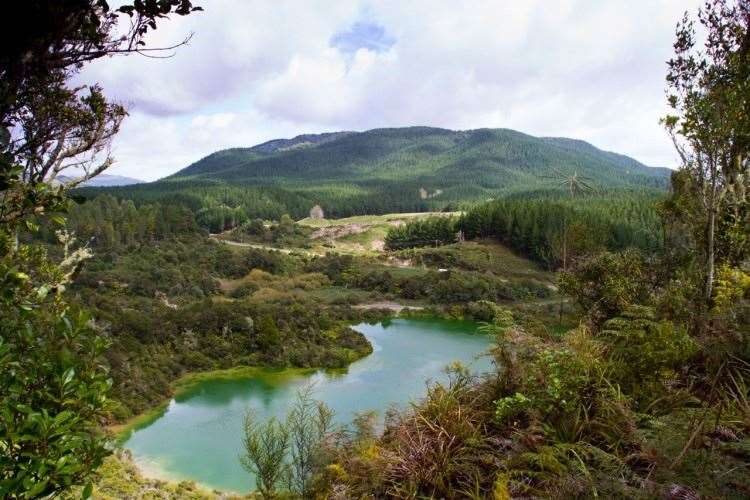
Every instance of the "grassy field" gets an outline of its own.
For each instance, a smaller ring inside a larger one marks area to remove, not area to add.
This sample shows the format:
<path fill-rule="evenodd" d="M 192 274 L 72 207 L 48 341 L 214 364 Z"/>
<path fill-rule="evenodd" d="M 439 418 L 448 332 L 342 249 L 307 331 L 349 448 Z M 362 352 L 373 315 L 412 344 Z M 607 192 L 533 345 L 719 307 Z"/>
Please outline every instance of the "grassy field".
<path fill-rule="evenodd" d="M 417 213 L 396 213 L 381 215 L 375 215 L 357 216 L 339 219 L 320 219 L 306 218 L 296 222 L 301 226 L 314 229 L 312 236 L 312 248 L 318 252 L 333 251 L 350 254 L 377 254 L 383 251 L 385 236 L 390 228 L 401 224 L 405 221 L 439 216 L 443 217 L 460 215 L 460 212 L 421 212 Z"/>
<path fill-rule="evenodd" d="M 312 218 L 305 218 L 296 222 L 301 225 L 316 228 L 347 225 L 351 224 L 372 225 L 378 225 L 391 223 L 399 221 L 430 217 L 433 216 L 443 216 L 460 215 L 461 212 L 416 212 L 412 213 L 395 213 L 380 215 L 370 215 L 356 216 L 338 219 Z"/>

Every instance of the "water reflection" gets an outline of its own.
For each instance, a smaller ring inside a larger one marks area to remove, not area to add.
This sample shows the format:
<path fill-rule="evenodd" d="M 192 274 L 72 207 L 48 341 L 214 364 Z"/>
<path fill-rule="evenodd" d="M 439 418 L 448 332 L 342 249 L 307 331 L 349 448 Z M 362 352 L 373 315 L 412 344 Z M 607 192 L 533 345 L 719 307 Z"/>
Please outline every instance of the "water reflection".
<path fill-rule="evenodd" d="M 210 487 L 243 493 L 253 487 L 253 481 L 237 462 L 242 437 L 242 419 L 249 408 L 264 418 L 271 416 L 284 417 L 298 390 L 306 383 L 315 383 L 314 397 L 327 403 L 335 412 L 338 423 L 348 423 L 356 413 L 374 409 L 382 416 L 390 405 L 402 406 L 424 394 L 426 379 L 444 380 L 446 376 L 443 370 L 452 361 L 461 361 L 479 372 L 490 367 L 489 358 L 475 358 L 487 349 L 491 339 L 476 332 L 476 325 L 464 322 L 395 319 L 376 324 L 361 324 L 353 327 L 368 337 L 374 347 L 374 353 L 352 364 L 348 370 L 293 372 L 259 370 L 251 376 L 203 381 L 171 403 L 162 416 L 132 434 L 124 445 L 132 451 L 137 462 L 147 464 L 152 471 L 157 468 L 159 475 L 179 479 L 192 479 Z"/>

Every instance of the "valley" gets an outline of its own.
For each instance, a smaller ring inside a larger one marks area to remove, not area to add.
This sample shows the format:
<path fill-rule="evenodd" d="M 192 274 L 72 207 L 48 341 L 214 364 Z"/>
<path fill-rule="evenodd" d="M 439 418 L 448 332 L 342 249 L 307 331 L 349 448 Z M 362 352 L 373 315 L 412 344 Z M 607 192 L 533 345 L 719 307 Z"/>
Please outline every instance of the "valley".
<path fill-rule="evenodd" d="M 141 197 L 152 185 L 77 191 L 89 200 L 70 209 L 67 227 L 95 250 L 93 256 L 70 288 L 73 303 L 95 311 L 98 328 L 113 340 L 106 357 L 112 375 L 115 406 L 109 425 L 126 453 L 110 460 L 112 470 L 129 470 L 135 463 L 148 478 L 167 479 L 169 485 L 209 498 L 213 488 L 238 495 L 258 486 L 258 473 L 245 472 L 238 461 L 245 413 L 252 410 L 258 422 L 281 422 L 295 404 L 295 392 L 311 383 L 310 396 L 328 408 L 341 433 L 365 411 L 377 411 L 370 424 L 376 434 L 391 424 L 392 404 L 399 403 L 404 418 L 410 412 L 408 404 L 464 377 L 477 383 L 506 361 L 497 358 L 497 329 L 509 321 L 532 336 L 559 343 L 580 325 L 579 301 L 565 291 L 558 271 L 597 252 L 658 252 L 664 243 L 657 212 L 665 194 L 649 181 L 623 186 L 613 181 L 586 192 L 551 183 L 548 188 L 518 192 L 494 190 L 492 199 L 477 202 L 465 197 L 459 205 L 430 205 L 446 191 L 419 199 L 431 201 L 409 209 L 439 207 L 442 211 L 378 212 L 365 203 L 366 214 L 332 219 L 330 205 L 306 207 L 297 221 L 290 215 L 262 216 L 239 198 L 216 212 L 200 203 L 160 188 L 158 196 Z M 283 141 L 250 148 L 249 156 L 273 157 L 333 146 L 353 134 L 311 137 L 290 149 Z M 390 189 L 376 165 L 369 172 L 371 189 Z M 97 483 L 116 497 L 121 485 L 105 474 Z M 625 160 L 600 152 L 597 160 L 623 167 Z M 223 179 L 219 163 L 213 162 L 208 179 Z M 309 185 L 306 171 L 291 169 L 298 181 Z M 184 171 L 200 180 L 201 163 Z M 210 192 L 191 183 L 190 196 Z M 56 237 L 44 227 L 40 237 L 51 243 Z M 446 131 L 419 130 L 432 139 Z M 645 167 L 648 179 L 658 179 L 660 174 Z M 590 150 L 579 144 L 568 155 Z M 388 134 L 412 134 L 413 129 Z M 243 193 L 257 189 L 248 183 Z M 222 213 L 216 220 L 207 213 Z"/>
<path fill-rule="evenodd" d="M 198 217 L 201 212 L 163 200 L 139 204 L 102 193 L 68 213 L 69 228 L 96 250 L 71 287 L 71 302 L 95 311 L 98 327 L 114 341 L 105 356 L 113 378 L 113 397 L 117 404 L 108 426 L 124 450 L 108 460 L 94 490 L 96 495 L 118 497 L 130 488 L 147 488 L 156 480 L 160 491 L 180 491 L 193 498 L 240 497 L 258 485 L 258 475 L 241 468 L 243 417 L 250 411 L 258 422 L 282 422 L 296 404 L 295 393 L 309 386 L 310 396 L 331 411 L 331 432 L 344 439 L 332 453 L 347 461 L 349 433 L 366 432 L 365 446 L 374 446 L 375 434 L 403 429 L 413 412 L 425 411 L 442 390 L 492 390 L 486 384 L 507 361 L 502 332 L 508 325 L 548 346 L 567 345 L 572 332 L 581 332 L 581 305 L 586 297 L 570 290 L 593 290 L 594 284 L 571 288 L 565 270 L 572 262 L 584 266 L 597 251 L 616 259 L 659 252 L 664 244 L 657 213 L 665 195 L 651 189 L 611 189 L 572 196 L 564 191 L 511 195 L 463 207 L 460 211 L 391 213 L 330 219 L 319 213 L 296 221 L 286 213 L 278 219 L 248 218 L 216 234 Z M 126 473 L 132 478 L 129 488 L 113 475 Z M 682 416 L 670 416 L 670 425 L 683 429 Z M 43 228 L 39 236 L 52 242 L 53 236 Z M 729 478 L 736 463 L 728 461 L 725 470 Z M 667 444 L 648 441 L 665 453 Z M 594 283 L 609 276 L 595 272 Z M 365 423 L 360 415 L 375 410 Z M 644 264 L 636 256 L 632 270 Z"/>
<path fill-rule="evenodd" d="M 181 491 L 194 498 L 243 495 L 263 485 L 262 471 L 238 460 L 253 434 L 282 437 L 293 429 L 290 416 L 301 410 L 309 424 L 326 427 L 319 439 L 336 439 L 325 460 L 336 466 L 351 460 L 376 468 L 381 458 L 364 451 L 374 446 L 395 454 L 414 437 L 390 441 L 392 433 L 410 432 L 411 419 L 449 397 L 469 398 L 463 405 L 489 397 L 501 416 L 501 404 L 525 405 L 521 391 L 498 398 L 494 384 L 528 384 L 527 392 L 538 386 L 522 374 L 504 378 L 519 356 L 564 356 L 566 366 L 577 366 L 568 356 L 589 344 L 577 339 L 599 323 L 598 315 L 653 329 L 651 308 L 632 310 L 608 301 L 647 301 L 643 283 L 631 280 L 646 273 L 649 259 L 666 251 L 662 212 L 667 194 L 659 188 L 663 173 L 637 164 L 631 177 L 632 161 L 573 141 L 523 138 L 507 131 L 456 133 L 431 129 L 394 130 L 314 136 L 218 153 L 159 183 L 102 189 L 85 187 L 76 191 L 82 202 L 69 208 L 66 227 L 94 251 L 71 285 L 68 298 L 74 306 L 93 311 L 96 328 L 112 341 L 104 357 L 112 379 L 113 408 L 106 424 L 122 450 L 109 459 L 94 489 L 95 495 L 119 497 L 129 489 L 111 474 L 129 474 L 136 489 L 158 482 L 161 491 Z M 543 144 L 572 163 L 568 177 L 551 165 L 524 189 L 496 185 L 479 199 L 457 195 L 444 184 L 417 190 L 419 205 L 360 203 L 353 211 L 314 189 L 324 167 L 310 162 L 323 150 L 339 159 L 341 141 L 359 141 L 362 134 L 373 144 L 350 143 L 352 158 L 368 158 L 367 169 L 339 164 L 372 193 L 393 190 L 383 166 L 424 140 L 440 142 L 423 174 L 447 156 L 467 153 L 465 141 L 491 150 L 530 154 Z M 304 203 L 286 214 L 289 204 L 258 212 L 254 192 L 273 193 L 278 187 L 281 200 Z M 279 176 L 263 174 L 264 186 L 253 185 L 255 162 L 274 164 Z M 36 237 L 53 251 L 57 234 L 52 226 L 42 226 Z M 460 409 L 477 415 L 490 430 L 498 421 L 483 407 Z M 690 351 L 680 332 L 664 328 L 681 355 Z M 625 296 L 611 299 L 597 287 L 611 279 L 625 281 L 605 285 Z M 597 169 L 597 184 L 577 171 L 587 164 Z M 532 361 L 524 373 L 534 373 L 556 363 Z M 431 430 L 444 415 L 421 415 Z M 304 185 L 313 198 L 296 198 L 293 191 Z M 319 408 L 328 420 L 316 424 L 311 408 Z M 563 389 L 565 399 L 578 397 L 578 389 Z M 669 422 L 679 428 L 683 417 L 672 415 Z M 364 483 L 347 478 L 348 489 Z M 296 400 L 301 389 L 310 400 Z"/>
<path fill-rule="evenodd" d="M 531 322 L 546 318 L 537 328 L 561 329 L 553 274 L 491 239 L 393 251 L 385 250 L 383 242 L 389 230 L 420 221 L 457 220 L 463 213 L 410 213 L 340 219 L 304 219 L 280 231 L 281 221 L 252 225 L 260 231 L 245 233 L 245 225 L 218 235 L 208 233 L 191 220 L 190 213 L 158 204 L 138 206 L 105 195 L 70 210 L 69 225 L 81 239 L 91 241 L 97 250 L 71 288 L 73 302 L 96 311 L 98 327 L 114 340 L 106 356 L 112 375 L 117 406 L 109 427 L 148 478 L 197 481 L 198 488 L 243 492 L 253 485 L 236 461 L 240 417 L 247 408 L 257 408 L 264 417 L 283 416 L 285 405 L 305 379 L 314 381 L 314 394 L 336 409 L 336 422 L 345 424 L 357 413 L 376 409 L 381 420 L 390 404 L 421 398 L 427 380 L 447 380 L 442 368 L 457 360 L 481 372 L 490 366 L 486 353 L 492 337 L 474 332 L 477 322 L 492 320 L 500 302 Z M 99 481 L 102 491 L 116 489 L 116 478 L 104 475 Z M 143 232 L 139 223 L 151 217 L 155 232 Z M 130 458 L 122 458 L 111 470 L 127 469 Z M 371 377 L 367 391 L 358 385 L 362 376 Z M 268 409 L 274 390 L 284 397 Z M 334 228 L 322 238 L 315 230 Z M 476 364 L 474 357 L 485 353 L 484 361 Z M 210 439 L 199 444 L 184 438 Z M 566 305 L 566 325 L 572 310 Z M 395 341 L 399 347 L 381 349 Z M 211 462 L 195 461 L 197 455 Z"/>

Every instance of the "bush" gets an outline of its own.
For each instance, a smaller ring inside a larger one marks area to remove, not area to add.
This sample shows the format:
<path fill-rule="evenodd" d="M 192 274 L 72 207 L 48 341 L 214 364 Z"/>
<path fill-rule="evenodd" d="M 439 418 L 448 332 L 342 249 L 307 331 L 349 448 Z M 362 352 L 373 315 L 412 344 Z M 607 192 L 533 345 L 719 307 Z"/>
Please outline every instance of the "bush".
<path fill-rule="evenodd" d="M 675 377 L 675 371 L 682 368 L 697 351 L 697 346 L 685 328 L 681 328 L 666 320 L 655 321 L 653 309 L 640 306 L 630 306 L 624 310 L 620 317 L 613 318 L 605 322 L 599 335 L 608 348 L 608 358 L 613 370 L 613 380 L 638 403 L 644 407 L 669 391 L 663 385 Z"/>
<path fill-rule="evenodd" d="M 628 305 L 648 303 L 650 291 L 653 287 L 644 257 L 634 249 L 619 253 L 604 252 L 579 262 L 571 271 L 561 273 L 559 283 L 561 292 L 570 295 L 591 320 L 597 326 L 607 319 L 619 315 Z"/>
<path fill-rule="evenodd" d="M 231 297 L 236 298 L 243 298 L 251 295 L 259 289 L 259 285 L 254 282 L 247 282 L 242 284 L 233 290 L 230 294 Z"/>

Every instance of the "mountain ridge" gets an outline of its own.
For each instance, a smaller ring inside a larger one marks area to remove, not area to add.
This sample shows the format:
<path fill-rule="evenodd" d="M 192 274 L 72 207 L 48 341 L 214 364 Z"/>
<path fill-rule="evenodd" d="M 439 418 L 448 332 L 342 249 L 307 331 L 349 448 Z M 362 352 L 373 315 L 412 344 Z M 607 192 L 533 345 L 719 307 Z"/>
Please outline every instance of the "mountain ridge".
<path fill-rule="evenodd" d="M 564 137 L 550 136 L 535 136 L 507 128 L 485 128 L 465 130 L 453 130 L 435 127 L 419 126 L 405 127 L 377 128 L 364 131 L 344 131 L 315 134 L 302 134 L 289 138 L 279 138 L 248 147 L 227 148 L 210 154 L 164 179 L 180 178 L 191 175 L 231 170 L 236 164 L 259 159 L 264 157 L 307 149 L 313 149 L 328 144 L 340 142 L 341 139 L 364 138 L 374 135 L 390 135 L 399 134 L 413 140 L 418 140 L 428 136 L 464 136 L 479 143 L 485 140 L 492 140 L 513 138 L 528 141 L 538 141 L 568 152 L 606 157 L 621 166 L 631 166 L 639 170 L 644 168 L 651 169 L 655 175 L 668 175 L 669 168 L 648 166 L 629 156 L 619 153 L 601 149 L 586 141 Z M 217 159 L 223 163 L 217 168 L 205 168 L 205 164 Z M 229 155 L 246 155 L 246 158 L 227 160 Z M 430 152 L 429 146 L 422 152 Z"/>
<path fill-rule="evenodd" d="M 453 209 L 462 204 L 531 191 L 562 191 L 553 177 L 574 175 L 587 178 L 597 189 L 666 189 L 670 169 L 647 166 L 628 156 L 602 150 L 584 141 L 555 137 L 537 137 L 510 129 L 480 129 L 460 131 L 431 127 L 415 126 L 398 128 L 381 128 L 358 132 L 347 131 L 299 135 L 289 139 L 276 139 L 249 147 L 231 148 L 217 151 L 156 182 L 121 188 L 108 188 L 116 195 L 135 199 L 158 200 L 166 197 L 184 203 L 212 220 L 218 217 L 239 218 L 251 217 L 276 218 L 285 213 L 300 218 L 306 216 L 313 206 L 320 205 L 328 216 L 341 217 L 356 215 Z"/>

